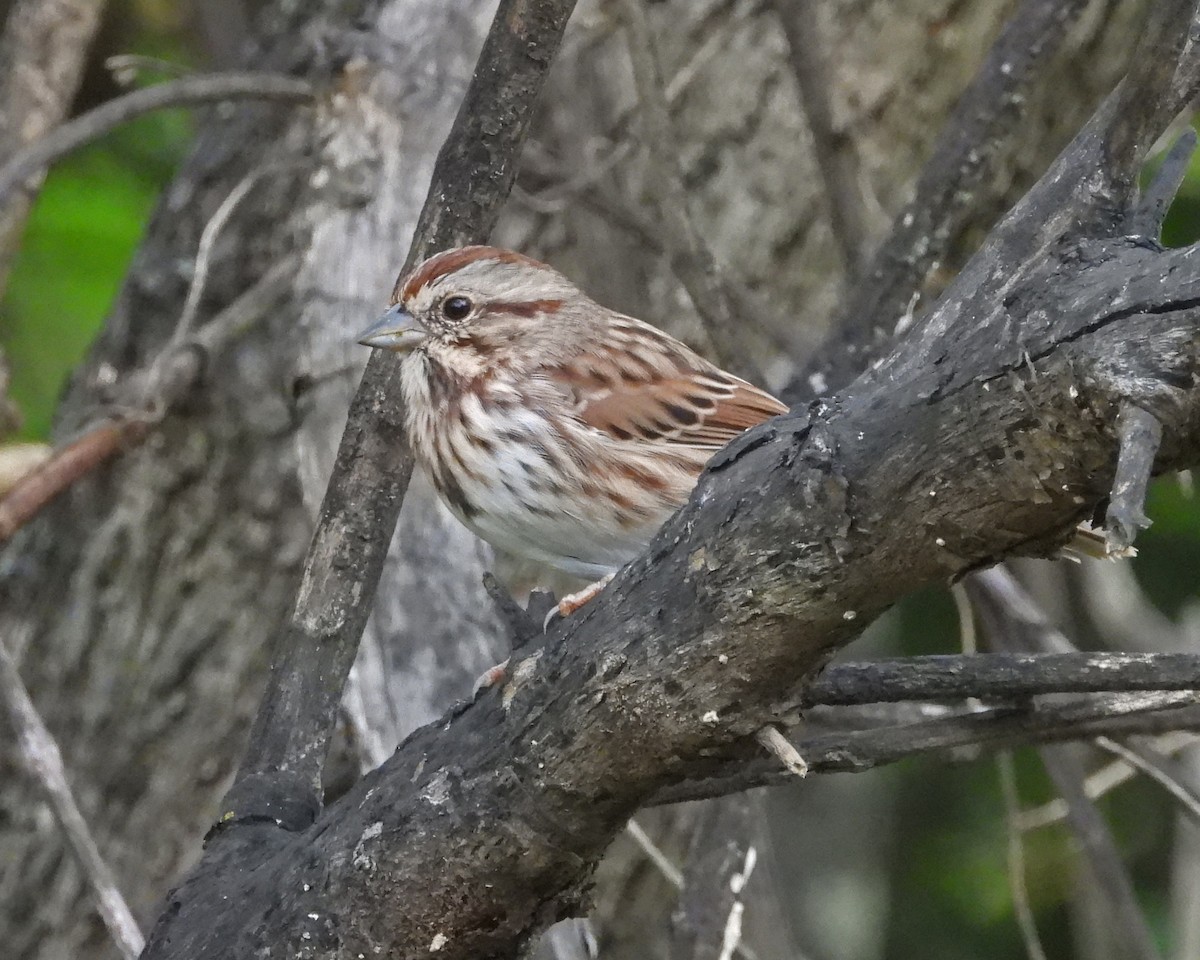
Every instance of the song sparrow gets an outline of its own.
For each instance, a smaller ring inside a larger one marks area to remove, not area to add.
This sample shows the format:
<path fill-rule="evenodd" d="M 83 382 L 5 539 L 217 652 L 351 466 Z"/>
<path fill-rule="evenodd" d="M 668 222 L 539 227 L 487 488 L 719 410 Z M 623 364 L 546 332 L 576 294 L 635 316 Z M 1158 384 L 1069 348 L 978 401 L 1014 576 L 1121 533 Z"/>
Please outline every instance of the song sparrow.
<path fill-rule="evenodd" d="M 359 342 L 403 353 L 402 380 L 408 434 L 417 459 L 452 512 L 473 532 L 496 547 L 544 562 L 576 576 L 603 579 L 563 603 L 564 615 L 594 595 L 620 566 L 638 554 L 669 515 L 686 500 L 707 460 L 738 433 L 787 409 L 778 399 L 709 363 L 685 345 L 650 325 L 600 306 L 550 266 L 511 251 L 473 245 L 434 255 L 399 280 L 389 309 Z"/>

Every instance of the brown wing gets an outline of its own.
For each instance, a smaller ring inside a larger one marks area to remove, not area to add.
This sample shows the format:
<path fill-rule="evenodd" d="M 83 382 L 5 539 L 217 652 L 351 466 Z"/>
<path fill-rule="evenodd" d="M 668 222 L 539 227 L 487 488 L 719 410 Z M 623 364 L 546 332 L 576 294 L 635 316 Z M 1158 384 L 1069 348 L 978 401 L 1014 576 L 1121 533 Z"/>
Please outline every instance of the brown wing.
<path fill-rule="evenodd" d="M 575 413 L 583 422 L 620 440 L 642 440 L 718 449 L 743 431 L 771 417 L 786 412 L 786 406 L 766 392 L 710 364 L 685 345 L 658 330 L 632 318 L 618 317 L 610 324 L 602 338 L 550 374 L 569 389 L 577 404 Z"/>

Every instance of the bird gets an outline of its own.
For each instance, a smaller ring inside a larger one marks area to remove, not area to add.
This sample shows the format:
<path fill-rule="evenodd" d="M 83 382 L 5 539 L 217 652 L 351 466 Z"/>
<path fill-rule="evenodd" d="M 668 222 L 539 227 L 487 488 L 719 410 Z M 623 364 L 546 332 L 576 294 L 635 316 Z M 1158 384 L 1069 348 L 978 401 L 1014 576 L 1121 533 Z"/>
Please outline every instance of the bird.
<path fill-rule="evenodd" d="M 474 244 L 437 253 L 399 277 L 385 314 L 358 338 L 361 344 L 402 354 L 400 377 L 406 432 L 415 458 L 448 508 L 468 529 L 495 547 L 593 582 L 558 602 L 557 613 L 566 617 L 596 596 L 623 565 L 641 553 L 664 522 L 687 500 L 708 460 L 740 433 L 788 410 L 785 404 L 761 388 L 716 366 L 685 344 L 652 325 L 599 304 L 552 266 L 508 249 Z"/>

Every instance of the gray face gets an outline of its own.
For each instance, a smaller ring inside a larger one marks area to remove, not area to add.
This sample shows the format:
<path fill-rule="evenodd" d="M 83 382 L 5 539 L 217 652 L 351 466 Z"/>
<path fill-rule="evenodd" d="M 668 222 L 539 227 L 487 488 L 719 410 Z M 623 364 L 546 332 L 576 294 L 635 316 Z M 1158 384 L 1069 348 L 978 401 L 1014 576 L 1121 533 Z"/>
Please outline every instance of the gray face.
<path fill-rule="evenodd" d="M 562 303 L 580 297 L 579 291 L 552 268 L 524 257 L 492 248 L 465 248 L 437 255 L 418 267 L 398 288 L 396 304 L 358 340 L 365 345 L 408 353 L 429 339 L 452 343 L 498 332 L 493 329 L 515 319 L 555 311 Z"/>

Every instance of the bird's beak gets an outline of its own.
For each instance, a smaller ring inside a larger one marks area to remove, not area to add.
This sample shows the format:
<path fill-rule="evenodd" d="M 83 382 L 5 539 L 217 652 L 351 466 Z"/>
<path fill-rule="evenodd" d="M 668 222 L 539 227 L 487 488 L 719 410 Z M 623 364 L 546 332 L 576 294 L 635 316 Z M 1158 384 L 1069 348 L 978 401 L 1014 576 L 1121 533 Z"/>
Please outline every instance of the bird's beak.
<path fill-rule="evenodd" d="M 398 304 L 389 309 L 378 321 L 363 332 L 358 339 L 358 343 L 367 346 L 387 349 L 398 352 L 406 352 L 411 350 L 425 338 L 425 331 L 402 305 Z"/>

